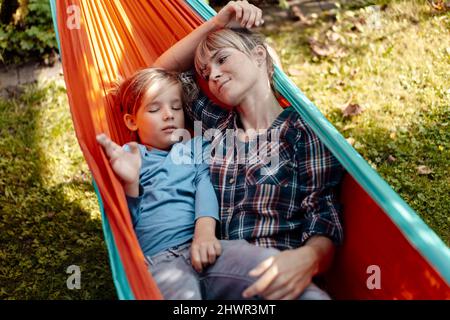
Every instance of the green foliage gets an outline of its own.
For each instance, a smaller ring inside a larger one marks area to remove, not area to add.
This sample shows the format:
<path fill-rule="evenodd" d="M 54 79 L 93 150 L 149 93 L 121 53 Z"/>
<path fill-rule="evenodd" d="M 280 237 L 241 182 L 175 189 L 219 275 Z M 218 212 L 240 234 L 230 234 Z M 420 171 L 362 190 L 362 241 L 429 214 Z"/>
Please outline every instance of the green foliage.
<path fill-rule="evenodd" d="M 50 5 L 48 0 L 29 0 L 27 8 L 27 12 L 21 20 L 15 23 L 4 24 L 0 24 L 0 58 L 3 64 L 16 64 L 34 60 L 38 57 L 43 60 L 47 58 L 57 50 L 57 44 L 53 27 Z"/>
<path fill-rule="evenodd" d="M 91 178 L 75 137 L 68 107 L 65 89 L 54 85 L 44 87 L 26 87 L 24 93 L 18 97 L 7 100 L 0 99 L 0 231 L 0 300 L 9 299 L 115 299 L 115 291 L 110 271 L 106 249 L 104 243 L 98 204 L 91 182 Z M 78 265 L 81 269 L 81 289 L 68 290 L 66 283 L 69 276 L 66 272 L 69 265 Z"/>

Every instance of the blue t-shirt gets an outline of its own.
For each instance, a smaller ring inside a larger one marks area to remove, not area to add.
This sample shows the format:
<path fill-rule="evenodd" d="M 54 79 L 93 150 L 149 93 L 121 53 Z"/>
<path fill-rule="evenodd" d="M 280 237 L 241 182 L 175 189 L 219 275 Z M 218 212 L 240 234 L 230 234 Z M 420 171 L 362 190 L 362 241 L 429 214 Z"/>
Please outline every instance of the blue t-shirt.
<path fill-rule="evenodd" d="M 142 160 L 140 175 L 139 198 L 127 197 L 127 202 L 132 218 L 134 228 L 141 247 L 146 256 L 150 256 L 174 246 L 182 244 L 192 239 L 194 232 L 196 218 L 208 216 L 219 221 L 218 213 L 219 211 L 217 198 L 210 179 L 208 161 L 204 157 L 209 144 L 200 137 L 196 137 L 188 141 L 174 144 L 170 151 L 155 149 L 148 150 L 145 146 L 139 144 Z M 123 149 L 130 150 L 126 144 Z"/>

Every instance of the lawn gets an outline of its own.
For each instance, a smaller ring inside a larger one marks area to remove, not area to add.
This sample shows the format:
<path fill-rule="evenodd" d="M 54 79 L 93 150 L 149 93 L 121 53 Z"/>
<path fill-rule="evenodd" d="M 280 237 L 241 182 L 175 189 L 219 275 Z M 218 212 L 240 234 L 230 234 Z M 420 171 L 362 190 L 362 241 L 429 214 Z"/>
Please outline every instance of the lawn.
<path fill-rule="evenodd" d="M 435 13 L 422 1 L 395 1 L 384 8 L 370 7 L 341 10 L 334 15 L 319 16 L 307 26 L 283 22 L 261 30 L 279 53 L 284 69 L 302 90 L 319 108 L 336 127 L 442 239 L 450 245 L 450 129 L 450 82 L 448 70 L 450 70 L 450 13 Z M 34 85 L 20 88 L 8 98 L 0 98 L 0 231 L 0 299 L 116 299 L 102 231 L 99 210 L 89 171 L 76 141 L 64 87 L 57 83 Z M 81 290 L 68 290 L 66 283 L 69 276 L 66 271 L 71 264 L 81 266 Z M 356 110 L 347 115 L 342 109 L 351 105 Z"/>
<path fill-rule="evenodd" d="M 336 15 L 320 16 L 308 26 L 282 22 L 262 30 L 269 42 L 279 54 L 284 70 L 297 85 L 359 152 L 445 242 L 450 245 L 450 117 L 450 13 L 434 13 L 424 1 L 396 1 L 385 7 L 373 6 L 350 10 L 341 10 Z"/>
<path fill-rule="evenodd" d="M 16 97 L 0 100 L 0 231 L 0 299 L 115 299 L 115 290 L 113 285 L 101 227 L 100 214 L 96 197 L 91 184 L 91 177 L 76 140 L 68 106 L 65 88 L 55 84 L 41 86 L 27 86 Z M 66 281 L 71 274 L 65 273 L 70 265 L 78 265 L 81 269 L 81 290 L 69 290 Z"/>

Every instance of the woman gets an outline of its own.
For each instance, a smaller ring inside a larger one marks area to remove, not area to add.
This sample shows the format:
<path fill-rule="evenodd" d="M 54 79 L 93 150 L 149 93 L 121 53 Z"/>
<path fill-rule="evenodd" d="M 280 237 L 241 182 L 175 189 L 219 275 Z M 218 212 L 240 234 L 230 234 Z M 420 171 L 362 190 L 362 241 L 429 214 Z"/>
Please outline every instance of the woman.
<path fill-rule="evenodd" d="M 267 299 L 324 299 L 323 292 L 307 292 L 314 276 L 326 270 L 332 260 L 335 244 L 342 242 L 342 228 L 339 218 L 339 208 L 335 190 L 341 179 L 343 170 L 337 161 L 292 107 L 283 109 L 278 102 L 272 84 L 273 64 L 267 48 L 260 38 L 246 31 L 234 31 L 226 28 L 239 26 L 249 28 L 262 24 L 262 11 L 244 1 L 231 1 L 214 18 L 202 25 L 172 47 L 155 62 L 156 66 L 177 71 L 184 71 L 192 68 L 194 60 L 197 73 L 207 82 L 209 90 L 219 102 L 232 108 L 227 110 L 217 106 L 203 93 L 194 94 L 194 99 L 188 114 L 193 120 L 202 121 L 203 130 L 217 129 L 213 146 L 230 146 L 230 131 L 235 135 L 234 143 L 211 163 L 211 178 L 220 203 L 221 225 L 221 238 L 226 239 L 244 239 L 256 245 L 281 249 L 281 253 L 270 257 L 249 273 L 259 279 L 243 292 L 243 297 L 261 296 Z M 263 143 L 270 151 L 271 157 L 269 163 L 257 157 Z M 193 75 L 184 74 L 184 83 L 192 84 Z M 242 153 L 250 155 L 244 162 L 239 160 Z M 251 148 L 258 144 L 257 152 Z"/>

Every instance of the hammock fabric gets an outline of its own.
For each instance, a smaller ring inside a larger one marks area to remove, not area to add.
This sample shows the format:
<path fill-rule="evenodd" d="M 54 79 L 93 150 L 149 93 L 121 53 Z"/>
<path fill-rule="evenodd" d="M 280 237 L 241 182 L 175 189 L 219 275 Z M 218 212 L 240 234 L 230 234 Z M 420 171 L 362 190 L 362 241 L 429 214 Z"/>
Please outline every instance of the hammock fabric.
<path fill-rule="evenodd" d="M 151 65 L 156 58 L 168 48 L 214 14 L 211 8 L 200 1 L 165 0 L 127 1 L 50 0 L 59 44 L 70 107 L 77 137 L 83 153 L 92 173 L 98 193 L 106 242 L 108 249 L 114 282 L 120 299 L 158 299 L 162 297 L 146 266 L 145 261 L 133 229 L 122 186 L 113 173 L 108 161 L 95 139 L 96 134 L 104 132 L 119 144 L 128 143 L 128 136 L 121 119 L 112 110 L 113 102 L 107 91 L 119 75 L 127 77 L 137 70 Z M 278 90 L 311 126 L 315 132 L 345 167 L 348 173 L 342 186 L 341 197 L 344 207 L 344 221 L 345 243 L 338 249 L 333 267 L 324 277 L 324 286 L 335 299 L 450 299 L 450 250 L 425 224 L 417 215 L 376 173 L 321 114 L 318 110 L 282 72 L 276 69 L 275 79 Z M 370 286 L 377 275 L 382 288 L 374 288 Z"/>

